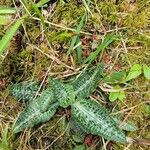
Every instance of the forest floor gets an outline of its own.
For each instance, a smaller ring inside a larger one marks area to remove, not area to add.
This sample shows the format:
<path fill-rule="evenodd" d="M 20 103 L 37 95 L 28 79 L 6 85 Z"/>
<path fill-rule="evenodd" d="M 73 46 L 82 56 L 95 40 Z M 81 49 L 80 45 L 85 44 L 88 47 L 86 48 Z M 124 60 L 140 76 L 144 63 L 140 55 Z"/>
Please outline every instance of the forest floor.
<path fill-rule="evenodd" d="M 80 150 L 84 149 L 82 145 L 86 144 L 86 149 L 91 150 L 104 150 L 108 149 L 121 150 L 149 150 L 150 147 L 143 145 L 133 145 L 129 144 L 125 145 L 113 142 L 106 143 L 102 138 L 93 135 L 89 137 L 90 142 L 83 141 L 73 132 L 68 127 L 69 121 L 67 117 L 67 113 L 66 109 L 60 109 L 50 121 L 24 131 L 16 136 L 12 136 L 11 127 L 19 113 L 23 110 L 25 104 L 17 101 L 9 92 L 9 86 L 15 83 L 31 80 L 38 81 L 44 84 L 47 84 L 47 77 L 50 76 L 66 81 L 76 74 L 78 74 L 89 62 L 91 66 L 95 66 L 99 62 L 105 62 L 105 67 L 104 76 L 111 76 L 114 72 L 119 74 L 122 72 L 128 73 L 134 64 L 146 65 L 150 66 L 150 0 L 144 0 L 94 0 L 90 1 L 86 0 L 54 0 L 38 6 L 38 11 L 32 7 L 33 3 L 29 0 L 0 0 L 0 7 L 15 7 L 16 13 L 12 15 L 5 25 L 0 25 L 0 39 L 6 34 L 6 32 L 15 21 L 22 16 L 25 16 L 24 21 L 13 37 L 9 45 L 4 52 L 2 57 L 0 57 L 1 64 L 0 65 L 0 139 L 3 140 L 3 150 L 47 150 L 74 150 L 72 149 Z M 111 107 L 116 108 L 122 113 L 122 120 L 130 120 L 138 127 L 137 131 L 125 133 L 129 136 L 142 139 L 150 139 L 150 80 L 146 79 L 142 73 L 137 77 L 124 83 L 120 81 L 116 83 L 112 83 L 113 81 L 104 80 L 104 82 L 99 84 L 99 88 L 92 96 L 100 100 L 102 96 L 98 94 L 101 89 L 105 94 L 107 98 L 100 101 L 105 104 L 108 103 Z M 109 95 L 115 88 L 123 89 L 123 98 L 112 100 Z M 97 48 L 101 44 L 101 48 Z"/>

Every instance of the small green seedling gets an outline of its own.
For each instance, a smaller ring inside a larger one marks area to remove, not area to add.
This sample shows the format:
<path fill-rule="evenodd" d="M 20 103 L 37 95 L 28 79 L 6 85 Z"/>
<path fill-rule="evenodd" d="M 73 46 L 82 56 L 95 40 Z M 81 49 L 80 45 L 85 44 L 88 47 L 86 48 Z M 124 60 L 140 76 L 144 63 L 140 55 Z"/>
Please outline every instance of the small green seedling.
<path fill-rule="evenodd" d="M 132 66 L 126 78 L 126 81 L 130 81 L 129 80 L 137 78 L 138 76 L 142 74 L 142 66 L 138 64 L 136 64 Z"/>
<path fill-rule="evenodd" d="M 109 96 L 109 100 L 113 102 L 114 101 L 118 99 L 122 101 L 126 97 L 125 95 L 125 91 L 121 90 L 121 89 L 118 84 L 124 84 L 129 81 L 136 78 L 143 73 L 144 77 L 148 80 L 150 80 L 150 67 L 148 67 L 145 63 L 144 65 L 136 64 L 132 66 L 127 75 L 126 76 L 126 72 L 122 71 L 118 72 L 114 72 L 110 75 L 108 75 L 105 79 L 104 77 L 104 82 L 109 83 L 107 84 L 117 85 L 116 88 L 117 86 L 116 90 L 118 91 L 114 92 L 115 91 L 111 92 L 110 92 Z M 115 85 L 114 88 L 115 90 Z"/>
<path fill-rule="evenodd" d="M 109 96 L 109 100 L 112 102 L 118 99 L 121 101 L 122 101 L 126 98 L 125 93 L 124 91 L 118 91 L 116 92 L 110 92 Z"/>

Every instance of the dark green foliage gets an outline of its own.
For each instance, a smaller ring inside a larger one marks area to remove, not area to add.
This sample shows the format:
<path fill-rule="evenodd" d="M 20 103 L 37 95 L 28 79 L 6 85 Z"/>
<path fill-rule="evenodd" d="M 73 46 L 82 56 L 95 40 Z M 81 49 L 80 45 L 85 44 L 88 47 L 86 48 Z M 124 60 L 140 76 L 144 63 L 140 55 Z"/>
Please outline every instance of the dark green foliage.
<path fill-rule="evenodd" d="M 37 108 L 42 112 L 48 111 L 47 110 L 52 103 L 56 102 L 56 100 L 54 96 L 54 94 L 51 88 L 49 88 L 47 89 L 41 93 L 40 97 L 38 97 L 34 100 L 33 101 L 31 105 L 33 104 L 34 106 L 35 107 Z"/>
<path fill-rule="evenodd" d="M 87 69 L 82 72 L 81 73 L 72 83 L 75 93 L 76 96 L 85 98 L 87 97 L 95 90 L 97 86 L 99 81 L 100 81 L 102 72 L 104 68 L 104 65 L 103 64 L 99 64 L 96 68 L 90 69 L 89 70 Z"/>
<path fill-rule="evenodd" d="M 47 111 L 51 114 L 54 114 L 56 110 L 56 109 L 51 108 L 51 104 L 57 101 L 58 101 L 59 105 L 65 108 L 72 104 L 75 100 L 75 96 L 79 96 L 86 97 L 92 92 L 93 92 L 97 85 L 97 83 L 99 80 L 101 76 L 101 74 L 103 70 L 103 65 L 101 64 L 95 69 L 91 69 L 90 72 L 86 71 L 86 70 L 75 80 L 77 83 L 74 82 L 72 85 L 66 84 L 64 84 L 58 80 L 57 80 L 50 78 L 49 86 L 51 86 L 49 88 L 41 93 L 41 96 L 38 97 L 30 103 L 27 107 L 19 116 L 14 126 L 14 131 L 15 133 L 20 131 L 27 127 L 31 127 L 41 122 L 44 122 L 44 120 L 46 121 L 52 117 L 52 115 L 50 115 L 46 117 Z M 22 92 L 20 96 L 20 97 L 24 97 L 24 93 Z M 28 85 L 27 85 L 23 87 L 26 89 L 28 89 Z M 84 75 L 87 78 L 82 79 Z M 78 88 L 77 88 L 74 86 L 78 86 Z M 18 88 L 20 89 L 20 85 Z M 81 93 L 83 94 L 79 94 L 79 92 Z M 27 92 L 30 93 L 31 95 L 31 92 Z M 77 92 L 75 90 L 76 88 Z M 41 116 L 45 115 L 44 116 L 44 117 Z M 82 84 L 85 83 L 84 85 Z M 29 98 L 29 93 L 28 96 Z M 79 87 L 79 91 L 78 89 Z"/>
<path fill-rule="evenodd" d="M 54 115 L 58 106 L 58 103 L 55 103 L 53 104 L 48 108 L 46 112 L 44 112 L 44 113 L 40 111 L 40 110 L 30 106 L 31 107 L 28 107 L 21 113 L 17 119 L 17 120 L 14 125 L 13 130 L 14 133 L 17 133 L 28 127 L 32 127 L 40 123 L 48 121 Z"/>
<path fill-rule="evenodd" d="M 39 87 L 37 82 L 34 82 L 29 81 L 25 82 L 14 84 L 10 86 L 10 94 L 20 101 L 20 100 L 22 101 L 26 101 L 24 102 L 32 100 L 35 96 L 36 92 L 37 92 Z"/>
<path fill-rule="evenodd" d="M 15 134 L 16 133 L 21 131 L 25 128 L 28 127 L 32 127 L 37 124 L 47 121 L 54 115 L 58 106 L 58 103 L 52 103 L 55 101 L 53 93 L 50 89 L 48 89 L 42 92 L 40 97 L 38 97 L 29 104 L 25 109 L 19 116 L 16 121 L 13 128 Z"/>
<path fill-rule="evenodd" d="M 78 99 L 78 101 L 72 104 L 71 111 L 72 111 L 72 115 L 76 120 L 87 132 L 104 137 L 106 139 L 116 141 L 122 143 L 126 143 L 126 137 L 122 130 L 118 127 L 114 120 L 110 117 L 108 111 L 103 107 L 99 104 L 94 101 L 90 100 L 80 99 Z"/>
<path fill-rule="evenodd" d="M 108 140 L 111 140 L 122 143 L 126 143 L 126 137 L 122 129 L 132 131 L 136 130 L 133 125 L 128 123 L 124 124 L 121 129 L 119 126 L 121 123 L 120 119 L 114 116 L 110 116 L 109 112 L 104 107 L 93 100 L 85 99 L 87 97 L 95 90 L 101 77 L 101 74 L 103 70 L 104 66 L 103 64 L 99 64 L 96 68 L 94 68 L 87 70 L 87 69 L 82 72 L 72 84 L 65 84 L 58 80 L 50 78 L 49 87 L 42 92 L 40 96 L 33 100 L 31 102 L 19 116 L 14 126 L 14 133 L 19 132 L 28 127 L 32 127 L 37 124 L 47 121 L 54 115 L 58 107 L 60 106 L 65 108 L 71 105 L 72 118 L 71 121 L 72 127 L 75 131 L 79 132 L 84 136 L 87 132 L 87 134 L 91 133 L 92 134 L 101 136 Z"/>
<path fill-rule="evenodd" d="M 52 87 L 53 93 L 54 91 L 55 98 L 59 103 L 60 106 L 65 108 L 72 104 L 75 100 L 74 90 L 73 89 L 72 85 L 66 84 L 64 84 L 58 80 L 52 79 L 50 77 L 50 84 Z"/>

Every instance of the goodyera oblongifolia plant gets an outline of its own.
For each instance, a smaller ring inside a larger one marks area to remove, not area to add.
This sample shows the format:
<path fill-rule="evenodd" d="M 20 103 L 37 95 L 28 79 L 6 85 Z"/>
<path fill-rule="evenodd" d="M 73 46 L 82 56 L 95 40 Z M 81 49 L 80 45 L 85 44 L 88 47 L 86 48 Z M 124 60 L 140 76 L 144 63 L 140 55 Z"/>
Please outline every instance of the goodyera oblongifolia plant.
<path fill-rule="evenodd" d="M 79 125 L 84 132 L 89 133 L 100 136 L 108 140 L 111 140 L 125 144 L 126 143 L 134 143 L 150 145 L 150 142 L 145 140 L 139 140 L 131 138 L 126 136 L 123 130 L 131 131 L 135 131 L 137 129 L 134 125 L 129 122 L 125 123 L 120 127 L 121 120 L 116 116 L 110 115 L 109 111 L 103 106 L 94 100 L 89 99 L 90 94 L 94 92 L 96 88 L 99 83 L 100 79 L 102 79 L 102 74 L 105 66 L 101 63 L 95 67 L 87 69 L 87 68 L 82 71 L 76 78 L 73 82 L 69 83 L 64 83 L 58 80 L 54 79 L 50 77 L 49 79 L 49 83 L 46 89 L 44 90 L 34 99 L 34 96 L 38 89 L 38 83 L 34 82 L 26 82 L 15 84 L 10 87 L 10 93 L 15 97 L 28 103 L 25 109 L 21 112 L 13 126 L 13 133 L 17 133 L 25 129 L 46 121 L 50 120 L 54 115 L 59 107 L 65 108 L 71 105 L 71 116 L 75 122 Z"/>

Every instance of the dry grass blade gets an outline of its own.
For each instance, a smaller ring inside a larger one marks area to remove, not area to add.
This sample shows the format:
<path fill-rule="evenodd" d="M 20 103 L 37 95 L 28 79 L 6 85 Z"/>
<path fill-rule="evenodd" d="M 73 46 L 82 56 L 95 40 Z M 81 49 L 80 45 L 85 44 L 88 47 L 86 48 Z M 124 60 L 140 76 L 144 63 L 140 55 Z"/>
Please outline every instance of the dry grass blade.
<path fill-rule="evenodd" d="M 90 0 L 88 0 L 86 3 L 86 0 L 82 0 L 85 7 L 88 12 L 93 16 L 92 13 L 89 8 Z"/>

